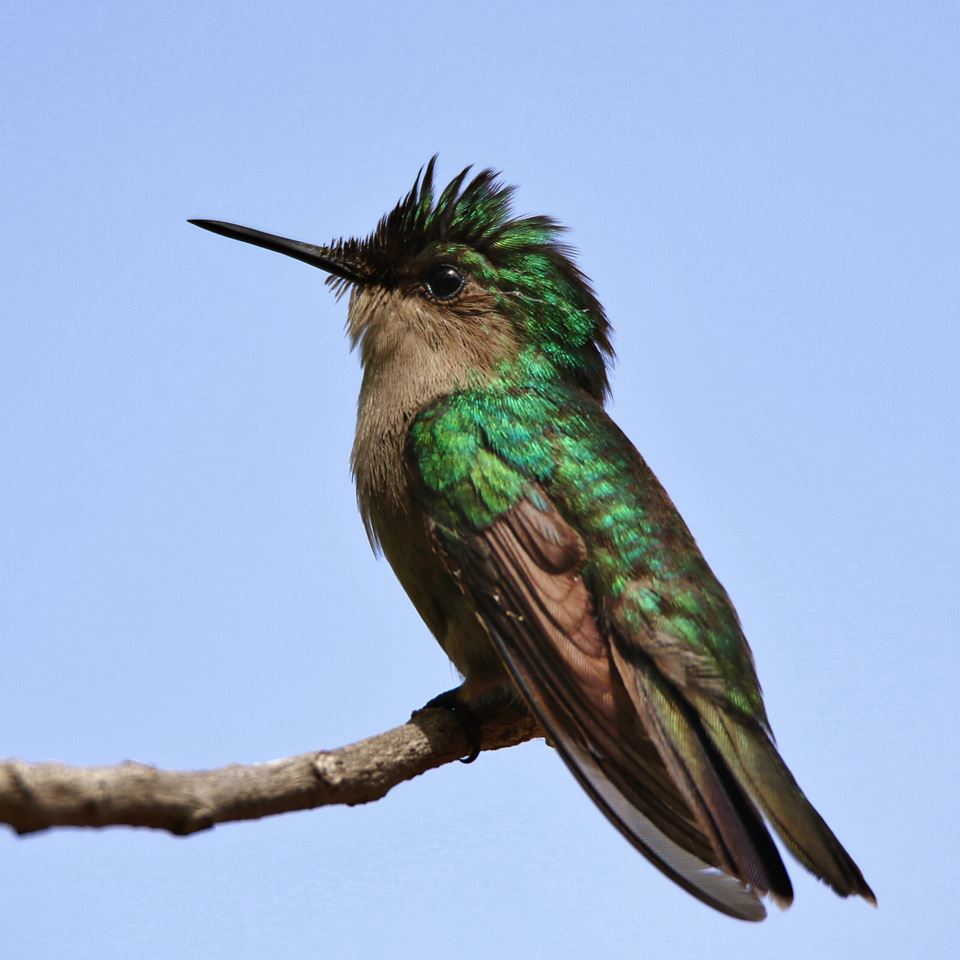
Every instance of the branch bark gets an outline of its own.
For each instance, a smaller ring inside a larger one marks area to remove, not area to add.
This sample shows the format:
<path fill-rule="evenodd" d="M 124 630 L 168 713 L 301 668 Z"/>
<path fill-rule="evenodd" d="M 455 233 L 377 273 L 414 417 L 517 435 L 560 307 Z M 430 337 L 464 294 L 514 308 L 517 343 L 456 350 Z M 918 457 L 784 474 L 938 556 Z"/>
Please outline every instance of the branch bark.
<path fill-rule="evenodd" d="M 310 753 L 252 765 L 232 765 L 204 771 L 171 771 L 136 762 L 96 767 L 79 767 L 56 763 L 30 763 L 18 760 L 0 761 L 0 821 L 22 835 L 60 826 L 97 827 L 120 825 L 157 829 L 183 836 L 211 828 L 218 823 L 253 819 L 332 804 L 356 805 L 381 799 L 395 785 L 464 756 L 469 747 L 459 723 L 448 710 L 429 708 L 416 712 L 406 724 L 340 749 Z M 534 719 L 519 707 L 478 708 L 484 750 L 502 749 L 544 735 Z"/>

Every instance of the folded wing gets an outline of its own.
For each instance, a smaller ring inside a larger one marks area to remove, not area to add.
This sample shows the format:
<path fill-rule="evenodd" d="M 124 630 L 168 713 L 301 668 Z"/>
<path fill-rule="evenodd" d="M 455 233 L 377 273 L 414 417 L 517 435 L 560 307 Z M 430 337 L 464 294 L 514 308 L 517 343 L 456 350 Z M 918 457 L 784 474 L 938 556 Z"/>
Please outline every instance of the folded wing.
<path fill-rule="evenodd" d="M 778 853 L 753 806 L 730 776 L 716 771 L 710 745 L 651 665 L 644 686 L 648 698 L 639 704 L 624 685 L 616 656 L 604 634 L 582 574 L 587 552 L 581 539 L 539 489 L 481 531 L 454 537 L 435 527 L 438 546 L 472 596 L 515 683 L 582 787 L 625 837 L 670 878 L 714 908 L 740 919 L 759 920 L 766 914 L 759 897 L 771 892 L 781 903 L 791 900 L 790 884 Z"/>

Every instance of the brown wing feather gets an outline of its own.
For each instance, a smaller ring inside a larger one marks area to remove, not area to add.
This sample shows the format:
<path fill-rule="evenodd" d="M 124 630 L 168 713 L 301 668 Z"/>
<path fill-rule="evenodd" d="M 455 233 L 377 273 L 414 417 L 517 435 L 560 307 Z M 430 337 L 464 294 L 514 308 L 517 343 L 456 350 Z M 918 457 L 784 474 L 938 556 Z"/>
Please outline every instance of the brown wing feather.
<path fill-rule="evenodd" d="M 761 919 L 765 912 L 757 897 L 773 888 L 781 899 L 786 899 L 779 874 L 771 884 L 768 867 L 771 854 L 785 879 L 782 863 L 757 814 L 742 793 L 713 770 L 711 757 L 695 729 L 691 743 L 673 741 L 664 733 L 663 704 L 645 706 L 625 685 L 597 618 L 590 592 L 580 575 L 586 559 L 584 543 L 540 491 L 534 491 L 537 504 L 526 498 L 484 530 L 441 542 L 442 550 L 454 552 L 464 588 L 470 592 L 511 675 L 577 779 L 606 815 L 637 848 L 681 886 L 719 910 L 745 919 Z M 691 775 L 680 751 L 693 747 L 696 771 Z M 651 665 L 650 696 L 665 696 L 655 683 L 656 670 Z M 755 834 L 758 827 L 766 841 L 758 852 Z"/>
<path fill-rule="evenodd" d="M 664 831 L 702 859 L 713 859 L 712 847 L 691 819 L 690 813 L 626 698 L 600 633 L 591 598 L 578 571 L 585 558 L 580 540 L 568 526 L 566 540 L 556 538 L 561 529 L 528 503 L 518 507 L 516 515 L 496 522 L 489 532 L 490 558 L 507 578 L 499 577 L 491 597 L 498 608 L 489 615 L 496 621 L 511 660 L 524 675 L 528 686 L 544 689 L 542 697 L 565 722 L 575 726 L 583 744 L 591 744 L 604 755 L 618 789 L 648 815 L 662 822 Z M 643 784 L 636 784 L 636 772 L 641 768 L 646 775 Z"/>

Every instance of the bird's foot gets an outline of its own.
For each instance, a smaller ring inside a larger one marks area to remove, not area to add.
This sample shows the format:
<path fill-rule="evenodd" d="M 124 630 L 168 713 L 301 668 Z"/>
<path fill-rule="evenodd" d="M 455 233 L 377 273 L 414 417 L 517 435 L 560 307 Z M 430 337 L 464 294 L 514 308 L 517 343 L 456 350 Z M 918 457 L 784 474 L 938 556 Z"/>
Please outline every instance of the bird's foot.
<path fill-rule="evenodd" d="M 470 746 L 470 752 L 465 756 L 460 758 L 461 763 L 471 763 L 478 757 L 482 747 L 482 731 L 481 726 L 472 708 L 463 697 L 461 692 L 462 688 L 458 687 L 447 691 L 433 698 L 425 704 L 423 709 L 432 708 L 446 709 L 453 713 L 461 728 Z"/>

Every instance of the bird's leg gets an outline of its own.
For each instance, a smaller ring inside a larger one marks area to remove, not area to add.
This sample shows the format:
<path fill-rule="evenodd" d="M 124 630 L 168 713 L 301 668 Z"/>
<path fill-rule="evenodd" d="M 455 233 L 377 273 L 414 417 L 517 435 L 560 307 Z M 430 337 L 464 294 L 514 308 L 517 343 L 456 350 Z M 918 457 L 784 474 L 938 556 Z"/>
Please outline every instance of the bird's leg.
<path fill-rule="evenodd" d="M 460 760 L 464 763 L 473 763 L 482 749 L 482 722 L 501 716 L 505 712 L 526 716 L 528 712 L 515 688 L 504 673 L 477 671 L 458 687 L 447 691 L 431 699 L 422 709 L 437 708 L 448 710 L 454 715 L 469 744 L 469 753 Z"/>
<path fill-rule="evenodd" d="M 442 693 L 428 701 L 422 709 L 437 708 L 449 710 L 457 720 L 470 746 L 469 754 L 459 759 L 461 763 L 472 763 L 478 756 L 482 748 L 482 731 L 481 726 L 471 705 L 462 694 L 463 686 Z"/>

